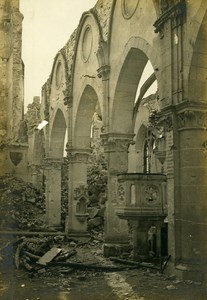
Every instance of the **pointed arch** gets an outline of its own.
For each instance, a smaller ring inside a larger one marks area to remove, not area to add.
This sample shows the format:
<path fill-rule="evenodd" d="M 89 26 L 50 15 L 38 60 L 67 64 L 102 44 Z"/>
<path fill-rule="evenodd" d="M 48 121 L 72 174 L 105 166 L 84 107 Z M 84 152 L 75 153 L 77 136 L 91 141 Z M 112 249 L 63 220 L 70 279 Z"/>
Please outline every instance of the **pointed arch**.
<path fill-rule="evenodd" d="M 73 135 L 73 146 L 76 148 L 90 148 L 90 138 L 91 132 L 92 118 L 95 111 L 98 100 L 98 97 L 93 87 L 87 84 L 81 96 L 76 115 L 75 120 Z"/>
<path fill-rule="evenodd" d="M 66 128 L 66 121 L 63 113 L 61 109 L 59 107 L 56 112 L 52 126 L 52 128 L 50 138 L 50 144 L 49 149 L 50 157 L 53 158 L 61 158 L 63 157 L 64 149 L 64 144 Z"/>
<path fill-rule="evenodd" d="M 135 98 L 137 90 L 138 85 L 145 67 L 148 61 L 150 61 L 154 70 L 158 70 L 157 66 L 159 61 L 150 44 L 146 41 L 141 38 L 137 37 L 131 37 L 125 47 L 123 56 L 120 62 L 121 67 L 115 90 L 111 118 L 111 125 L 112 131 L 116 132 L 120 132 L 127 133 L 133 132 L 133 114 Z M 155 75 L 154 75 L 159 85 L 160 76 L 156 71 Z"/>

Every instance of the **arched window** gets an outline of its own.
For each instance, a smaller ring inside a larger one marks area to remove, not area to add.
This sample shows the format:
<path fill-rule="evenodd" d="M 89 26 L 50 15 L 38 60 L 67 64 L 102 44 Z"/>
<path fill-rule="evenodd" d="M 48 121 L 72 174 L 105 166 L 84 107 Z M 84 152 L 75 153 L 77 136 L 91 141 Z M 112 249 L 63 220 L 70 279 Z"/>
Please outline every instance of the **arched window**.
<path fill-rule="evenodd" d="M 153 135 L 151 130 L 147 130 L 145 138 L 144 149 L 144 168 L 143 172 L 146 173 L 151 173 L 151 160 L 155 144 L 155 140 L 154 135 Z"/>
<path fill-rule="evenodd" d="M 147 140 L 145 141 L 144 150 L 144 173 L 150 173 L 150 153 L 149 144 Z"/>

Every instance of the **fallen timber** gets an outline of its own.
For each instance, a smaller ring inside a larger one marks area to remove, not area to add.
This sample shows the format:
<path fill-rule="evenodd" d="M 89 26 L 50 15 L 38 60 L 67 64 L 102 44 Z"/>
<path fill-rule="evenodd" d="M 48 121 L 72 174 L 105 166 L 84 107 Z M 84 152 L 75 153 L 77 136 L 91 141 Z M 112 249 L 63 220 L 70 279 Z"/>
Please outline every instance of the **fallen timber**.
<path fill-rule="evenodd" d="M 28 231 L 12 230 L 1 230 L 0 232 L 0 236 L 6 235 L 21 236 L 65 236 L 67 235 L 63 232 L 59 231 Z"/>
<path fill-rule="evenodd" d="M 109 272 L 122 271 L 126 270 L 133 269 L 137 268 L 137 266 L 117 267 L 118 266 L 107 265 L 89 264 L 82 263 L 66 262 L 49 262 L 51 263 L 47 263 L 46 267 L 58 267 L 56 266 L 64 267 L 68 267 L 78 269 L 85 269 L 92 270 Z"/>
<path fill-rule="evenodd" d="M 110 257 L 110 259 L 111 261 L 127 265 L 133 266 L 138 268 L 139 267 L 145 267 L 153 269 L 160 271 L 160 268 L 150 263 L 144 262 L 138 262 L 130 260 L 122 259 L 120 259 L 116 257 Z"/>

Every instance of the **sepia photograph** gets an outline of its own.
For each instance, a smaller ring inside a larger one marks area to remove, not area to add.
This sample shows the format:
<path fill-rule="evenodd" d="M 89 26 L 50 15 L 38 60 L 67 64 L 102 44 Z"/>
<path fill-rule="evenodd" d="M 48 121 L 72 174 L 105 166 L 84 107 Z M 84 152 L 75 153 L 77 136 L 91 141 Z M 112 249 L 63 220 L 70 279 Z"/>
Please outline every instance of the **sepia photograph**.
<path fill-rule="evenodd" d="M 0 299 L 6 300 L 207 300 L 207 0 L 0 0 Z"/>

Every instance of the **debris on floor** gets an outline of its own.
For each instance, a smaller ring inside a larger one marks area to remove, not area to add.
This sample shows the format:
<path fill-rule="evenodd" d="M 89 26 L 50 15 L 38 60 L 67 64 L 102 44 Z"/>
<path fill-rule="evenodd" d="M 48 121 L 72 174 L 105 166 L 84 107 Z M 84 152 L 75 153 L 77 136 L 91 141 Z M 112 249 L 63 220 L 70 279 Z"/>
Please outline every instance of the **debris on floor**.
<path fill-rule="evenodd" d="M 40 256 L 39 260 L 36 262 L 41 265 L 46 265 L 54 259 L 62 250 L 63 249 L 59 248 L 54 247 L 52 248 L 41 257 Z"/>
<path fill-rule="evenodd" d="M 0 226 L 1 230 L 13 229 L 17 229 L 33 231 L 37 230 L 39 231 L 48 229 L 45 223 L 45 199 L 43 191 L 35 189 L 31 183 L 26 183 L 20 179 L 10 176 L 0 177 L 0 198 L 1 202 L 0 219 Z"/>

